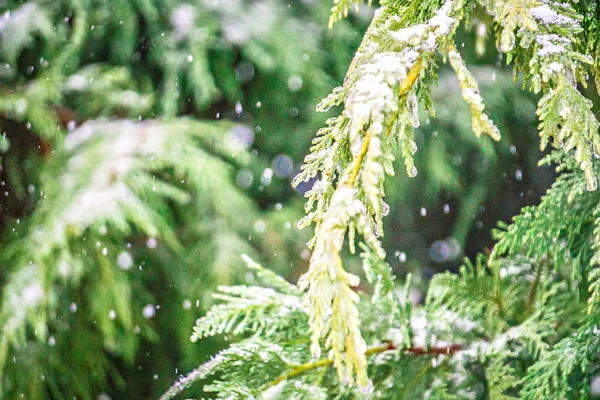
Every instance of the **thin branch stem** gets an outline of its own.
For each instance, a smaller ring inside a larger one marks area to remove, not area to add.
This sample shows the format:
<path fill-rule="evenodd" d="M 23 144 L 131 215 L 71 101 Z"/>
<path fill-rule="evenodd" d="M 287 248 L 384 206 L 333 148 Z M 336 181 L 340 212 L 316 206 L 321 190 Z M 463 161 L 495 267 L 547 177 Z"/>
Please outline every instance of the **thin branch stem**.
<path fill-rule="evenodd" d="M 422 57 L 419 57 L 415 63 L 411 68 L 408 73 L 405 79 L 400 83 L 399 97 L 406 95 L 411 89 L 415 83 L 420 73 L 423 68 L 423 64 Z"/>
<path fill-rule="evenodd" d="M 535 310 L 535 303 L 537 292 L 537 290 L 545 268 L 545 264 L 541 262 L 536 270 L 534 282 L 532 284 L 528 296 L 526 306 L 527 311 L 531 316 Z"/>
<path fill-rule="evenodd" d="M 260 390 L 261 392 L 286 380 L 312 370 L 330 366 L 333 362 L 333 360 L 328 358 L 324 358 L 316 361 L 303 364 L 280 376 L 264 385 Z M 451 344 L 453 345 L 426 348 L 424 347 L 414 347 L 404 348 L 402 351 L 406 354 L 410 354 L 419 356 L 424 355 L 450 355 L 462 350 L 464 346 L 457 344 Z M 392 343 L 388 342 L 383 344 L 370 347 L 366 350 L 365 355 L 367 356 L 377 354 L 388 351 L 398 350 L 398 347 Z"/>
<path fill-rule="evenodd" d="M 347 180 L 347 185 L 351 187 L 354 185 L 364 158 L 368 150 L 369 145 L 371 137 L 371 134 L 368 130 L 366 133 L 365 139 L 362 144 L 360 152 L 354 160 L 353 164 L 350 168 L 348 182 Z"/>

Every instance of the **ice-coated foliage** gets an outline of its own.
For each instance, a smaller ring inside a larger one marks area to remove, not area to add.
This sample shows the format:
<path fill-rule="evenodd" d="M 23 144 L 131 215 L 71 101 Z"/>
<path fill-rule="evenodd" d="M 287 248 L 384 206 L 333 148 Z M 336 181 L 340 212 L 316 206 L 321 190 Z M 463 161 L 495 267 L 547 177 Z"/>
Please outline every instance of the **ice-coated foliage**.
<path fill-rule="evenodd" d="M 589 398 L 591 378 L 598 372 L 597 340 L 600 293 L 598 266 L 599 235 L 597 178 L 598 124 L 590 101 L 579 89 L 587 84 L 589 72 L 597 76 L 597 10 L 587 2 L 451 0 L 414 2 L 383 0 L 346 74 L 346 80 L 316 107 L 320 112 L 339 105 L 342 111 L 319 132 L 294 184 L 317 179 L 307 194 L 306 214 L 299 226 L 313 225 L 310 266 L 297 283 L 303 306 L 291 309 L 286 296 L 277 297 L 272 290 L 249 287 L 230 288 L 240 299 L 225 297 L 226 302 L 198 323 L 202 332 L 233 331 L 241 319 L 246 334 L 218 356 L 220 363 L 205 365 L 164 395 L 169 398 L 194 381 L 211 376 L 211 383 L 205 388 L 223 398 L 289 398 L 290 394 L 335 398 L 430 398 L 434 399 Z M 456 73 L 462 95 L 471 111 L 473 132 L 499 140 L 500 131 L 487 114 L 475 78 L 467 68 L 455 44 L 457 32 L 475 10 L 487 12 L 496 34 L 496 45 L 533 93 L 541 93 L 537 108 L 542 149 L 550 141 L 554 148 L 544 161 L 557 163 L 558 179 L 539 205 L 526 208 L 513 221 L 495 232 L 497 244 L 489 256 L 481 256 L 473 263 L 466 261 L 458 274 L 446 273 L 433 276 L 424 304 L 410 302 L 411 279 L 396 289 L 379 237 L 383 234 L 383 218 L 387 213 L 383 187 L 398 146 L 409 175 L 419 179 L 412 159 L 418 155 L 412 129 L 419 127 L 418 104 L 434 116 L 429 87 L 436 82 L 438 63 L 448 61 Z M 372 297 L 357 289 L 360 278 L 344 269 L 341 255 L 346 242 L 352 254 L 357 233 L 362 236 L 362 257 L 367 278 L 374 286 Z M 338 20 L 355 2 L 335 2 L 332 22 Z"/>

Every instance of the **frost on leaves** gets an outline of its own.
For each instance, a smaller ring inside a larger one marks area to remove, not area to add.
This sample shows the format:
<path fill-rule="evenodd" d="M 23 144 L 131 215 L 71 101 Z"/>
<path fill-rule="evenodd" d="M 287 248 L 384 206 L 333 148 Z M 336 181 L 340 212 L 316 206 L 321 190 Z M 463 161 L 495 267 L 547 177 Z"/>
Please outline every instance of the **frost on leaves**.
<path fill-rule="evenodd" d="M 456 72 L 462 91 L 463 98 L 468 104 L 472 113 L 472 128 L 478 138 L 483 132 L 496 141 L 500 140 L 500 131 L 484 111 L 485 107 L 483 101 L 479 92 L 478 85 L 470 71 L 466 68 L 465 64 L 457 50 L 451 45 L 448 52 L 449 61 L 452 67 Z"/>
<path fill-rule="evenodd" d="M 412 157 L 416 150 L 411 128 L 419 126 L 418 109 L 418 89 L 422 74 L 433 65 L 431 61 L 439 47 L 449 40 L 457 27 L 464 1 L 458 0 L 445 2 L 430 18 L 419 23 L 403 23 L 398 16 L 402 14 L 402 7 L 386 4 L 378 11 L 350 67 L 343 86 L 337 88 L 318 106 L 318 110 L 327 110 L 332 106 L 344 103 L 344 109 L 339 117 L 330 119 L 313 142 L 312 152 L 306 158 L 302 173 L 295 180 L 295 184 L 319 177 L 311 190 L 307 192 L 306 217 L 299 226 L 315 223 L 315 235 L 309 244 L 313 251 L 308 272 L 299 280 L 299 288 L 305 292 L 303 304 L 309 315 L 313 356 L 319 357 L 323 338 L 341 380 L 351 383 L 355 375 L 359 386 L 368 388 L 369 382 L 366 372 L 366 344 L 360 332 L 360 320 L 357 308 L 358 296 L 353 289 L 360 282 L 358 277 L 344 270 L 340 254 L 348 231 L 350 250 L 354 251 L 354 236 L 357 231 L 380 261 L 386 257 L 378 238 L 383 231 L 382 222 L 385 207 L 383 185 L 386 175 L 392 175 L 393 145 L 398 143 L 402 149 L 409 176 L 417 175 Z"/>
<path fill-rule="evenodd" d="M 600 150 L 600 139 L 598 135 L 598 121 L 591 110 L 592 104 L 577 88 L 578 83 L 586 87 L 588 77 L 585 67 L 594 63 L 593 58 L 579 51 L 582 18 L 569 3 L 551 0 L 519 2 L 518 9 L 508 20 L 518 31 L 519 46 L 499 46 L 500 50 L 508 53 L 509 61 L 514 59 L 516 63 L 516 70 L 523 72 L 533 91 L 537 93 L 541 91 L 544 95 L 539 102 L 537 113 L 540 119 L 541 148 L 544 149 L 550 139 L 555 148 L 567 150 L 575 149 L 575 158 L 585 174 L 588 190 L 595 190 L 597 186 L 595 174 L 592 165 L 592 155 Z M 503 27 L 507 22 L 502 13 L 494 13 L 494 6 L 490 5 L 489 9 L 495 17 L 495 21 Z M 512 0 L 494 2 L 496 7 L 517 7 Z"/>
<path fill-rule="evenodd" d="M 456 28 L 472 9 L 464 0 L 447 0 L 438 8 L 432 3 L 422 4 L 416 11 L 413 5 L 399 5 L 395 2 L 385 2 L 377 12 L 352 62 L 343 85 L 335 89 L 317 108 L 320 112 L 343 103 L 344 109 L 339 116 L 328 121 L 328 126 L 320 131 L 306 160 L 301 174 L 296 177 L 295 184 L 317 178 L 313 188 L 307 192 L 306 215 L 299 226 L 314 224 L 315 234 L 309 245 L 313 251 L 308 272 L 301 278 L 299 288 L 306 292 L 303 305 L 310 317 L 313 356 L 319 354 L 323 338 L 341 378 L 348 381 L 355 372 L 361 387 L 367 384 L 364 353 L 366 345 L 360 334 L 360 319 L 356 310 L 357 296 L 352 289 L 360 279 L 344 270 L 340 254 L 347 231 L 351 253 L 356 231 L 363 236 L 369 248 L 381 259 L 386 256 L 377 238 L 383 233 L 384 196 L 383 185 L 386 175 L 392 175 L 393 145 L 399 144 L 409 176 L 417 175 L 413 157 L 416 150 L 412 129 L 419 126 L 418 101 L 430 104 L 426 84 L 435 79 L 436 54 L 446 55 L 458 78 L 464 99 L 471 109 L 473 130 L 477 136 L 485 134 L 496 140 L 500 140 L 500 131 L 486 113 L 477 83 L 453 45 Z M 494 18 L 499 31 L 498 48 L 516 62 L 516 70 L 524 72 L 534 91 L 544 93 L 538 108 L 542 146 L 551 138 L 556 148 L 575 149 L 575 158 L 586 177 L 588 190 L 597 187 L 591 161 L 592 155 L 600 150 L 600 142 L 597 135 L 598 123 L 591 109 L 591 103 L 576 89 L 577 82 L 585 84 L 587 77 L 584 67 L 592 59 L 577 51 L 577 34 L 581 31 L 580 18 L 570 5 L 549 0 L 504 0 L 480 2 Z"/>

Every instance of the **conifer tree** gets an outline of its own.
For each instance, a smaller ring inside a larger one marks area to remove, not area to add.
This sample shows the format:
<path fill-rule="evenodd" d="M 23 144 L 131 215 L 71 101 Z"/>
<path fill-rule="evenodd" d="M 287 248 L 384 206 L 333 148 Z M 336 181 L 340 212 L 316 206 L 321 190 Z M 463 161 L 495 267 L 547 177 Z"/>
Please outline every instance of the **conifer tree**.
<path fill-rule="evenodd" d="M 164 0 L 91 1 L 87 0 L 39 1 L 0 0 L 0 150 L 2 195 L 0 203 L 0 398 L 42 399 L 156 398 L 181 368 L 192 368 L 196 360 L 217 349 L 218 341 L 191 346 L 188 333 L 196 317 L 211 304 L 210 293 L 220 284 L 236 284 L 245 277 L 239 251 L 258 259 L 273 259 L 272 267 L 284 274 L 297 257 L 291 252 L 306 241 L 300 236 L 291 240 L 291 220 L 297 220 L 300 212 L 275 208 L 287 198 L 277 194 L 285 186 L 293 168 L 291 157 L 282 154 L 282 165 L 273 163 L 282 148 L 262 139 L 261 130 L 286 139 L 290 151 L 303 152 L 301 134 L 321 124 L 321 117 L 295 107 L 316 102 L 351 55 L 345 46 L 355 29 L 349 22 L 335 36 L 314 22 L 328 16 L 328 6 L 296 4 L 293 8 L 280 1 L 191 2 Z M 297 46 L 290 47 L 284 37 L 298 37 Z"/>
<path fill-rule="evenodd" d="M 385 0 L 375 14 L 343 82 L 317 106 L 321 112 L 342 104 L 341 111 L 320 130 L 294 184 L 317 178 L 307 195 L 306 216 L 299 224 L 314 228 L 308 271 L 294 285 L 245 258 L 261 285 L 220 287 L 216 297 L 220 302 L 195 324 L 193 341 L 216 335 L 235 335 L 239 339 L 195 370 L 179 380 L 161 397 L 168 400 L 197 381 L 220 398 L 327 398 L 542 399 L 589 398 L 598 367 L 599 265 L 600 222 L 598 218 L 597 157 L 600 152 L 599 125 L 590 99 L 583 94 L 591 75 L 598 81 L 598 8 L 596 2 L 540 0 L 427 0 L 423 1 Z M 496 243 L 491 252 L 463 265 L 458 274 L 444 273 L 433 276 L 423 305 L 410 300 L 411 278 L 397 286 L 380 240 L 388 207 L 384 200 L 385 176 L 394 174 L 393 159 L 400 153 L 408 176 L 419 179 L 414 159 L 419 157 L 414 131 L 420 124 L 419 105 L 432 117 L 435 113 L 431 94 L 441 63 L 447 62 L 455 72 L 463 98 L 470 110 L 473 135 L 498 141 L 503 133 L 489 116 L 478 83 L 463 59 L 456 33 L 478 13 L 486 12 L 495 34 L 495 45 L 527 88 L 537 95 L 540 148 L 552 147 L 540 163 L 555 164 L 558 178 L 538 205 L 524 208 L 511 224 L 503 224 L 494 232 Z M 345 247 L 362 259 L 364 278 L 372 284 L 372 291 L 355 290 L 361 278 L 345 269 L 342 254 Z M 342 19 L 359 1 L 335 0 L 330 25 Z"/>

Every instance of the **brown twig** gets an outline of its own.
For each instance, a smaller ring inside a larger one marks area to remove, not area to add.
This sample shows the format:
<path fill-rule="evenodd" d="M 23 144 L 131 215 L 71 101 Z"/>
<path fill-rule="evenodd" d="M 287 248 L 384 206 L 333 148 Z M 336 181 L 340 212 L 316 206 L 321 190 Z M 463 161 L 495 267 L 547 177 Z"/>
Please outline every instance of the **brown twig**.
<path fill-rule="evenodd" d="M 260 391 L 263 391 L 268 388 L 276 385 L 288 379 L 302 374 L 308 371 L 329 366 L 333 363 L 333 360 L 328 358 L 324 358 L 319 360 L 300 365 L 290 371 L 283 374 L 263 386 Z M 459 344 L 451 344 L 446 346 L 420 347 L 410 347 L 402 349 L 404 353 L 418 356 L 425 355 L 450 355 L 463 350 L 463 346 Z M 380 345 L 373 346 L 368 348 L 365 353 L 366 356 L 382 353 L 388 351 L 398 350 L 398 347 L 389 341 Z"/>

